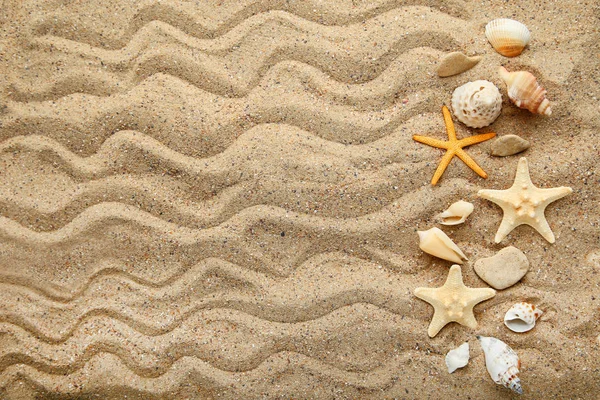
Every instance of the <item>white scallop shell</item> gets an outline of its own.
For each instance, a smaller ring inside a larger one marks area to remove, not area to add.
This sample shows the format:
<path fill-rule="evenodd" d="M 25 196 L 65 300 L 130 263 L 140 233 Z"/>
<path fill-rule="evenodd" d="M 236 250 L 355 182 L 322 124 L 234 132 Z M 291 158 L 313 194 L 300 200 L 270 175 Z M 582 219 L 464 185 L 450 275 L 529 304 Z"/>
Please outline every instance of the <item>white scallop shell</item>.
<path fill-rule="evenodd" d="M 449 373 L 453 373 L 456 369 L 461 368 L 467 365 L 469 360 L 469 345 L 467 341 L 459 347 L 448 352 L 445 358 L 445 362 Z"/>
<path fill-rule="evenodd" d="M 473 204 L 462 200 L 454 203 L 446 210 L 437 216 L 441 219 L 440 223 L 444 225 L 455 225 L 463 223 L 469 215 L 473 212 L 474 208 Z"/>
<path fill-rule="evenodd" d="M 502 103 L 502 97 L 497 87 L 491 82 L 484 80 L 476 80 L 478 81 L 469 82 L 455 89 L 453 93 L 451 101 L 453 110 L 456 118 L 468 126 L 474 128 L 479 128 L 490 125 L 500 115 Z"/>
<path fill-rule="evenodd" d="M 517 354 L 505 343 L 493 337 L 489 337 L 477 336 L 485 355 L 486 367 L 490 375 L 495 382 L 504 386 L 519 394 L 523 393 L 519 377 L 518 376 L 520 365 L 520 361 Z"/>
<path fill-rule="evenodd" d="M 451 261 L 455 263 L 462 264 L 464 259 L 466 260 L 467 258 L 454 242 L 442 231 L 439 228 L 435 227 L 425 231 L 417 231 L 420 239 L 420 249 L 427 253 L 443 259 Z"/>
<path fill-rule="evenodd" d="M 514 57 L 520 54 L 530 41 L 530 32 L 525 25 L 517 21 L 510 19 L 501 18 L 492 21 L 487 24 L 485 28 L 485 33 L 488 40 L 497 52 L 507 57 Z"/>
<path fill-rule="evenodd" d="M 539 309 L 534 305 L 526 302 L 515 303 L 505 314 L 504 321 L 505 325 L 512 331 L 520 333 L 526 332 L 532 329 L 535 325 L 536 321 L 543 313 L 543 311 Z"/>

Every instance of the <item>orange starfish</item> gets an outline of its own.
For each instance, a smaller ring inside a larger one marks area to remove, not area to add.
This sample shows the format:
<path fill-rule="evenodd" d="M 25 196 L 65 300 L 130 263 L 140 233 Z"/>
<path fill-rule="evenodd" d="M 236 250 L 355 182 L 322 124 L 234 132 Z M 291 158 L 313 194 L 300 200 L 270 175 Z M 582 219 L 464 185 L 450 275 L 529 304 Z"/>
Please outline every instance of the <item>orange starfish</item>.
<path fill-rule="evenodd" d="M 413 139 L 418 142 L 431 146 L 447 150 L 433 176 L 430 184 L 436 185 L 439 179 L 445 171 L 453 157 L 456 155 L 468 166 L 483 178 L 487 178 L 487 174 L 479 166 L 462 148 L 468 146 L 488 140 L 496 136 L 496 133 L 489 133 L 472 136 L 458 140 L 456 134 L 450 112 L 446 106 L 442 106 L 442 110 L 449 141 L 443 141 L 428 137 L 417 135 L 413 135 Z"/>

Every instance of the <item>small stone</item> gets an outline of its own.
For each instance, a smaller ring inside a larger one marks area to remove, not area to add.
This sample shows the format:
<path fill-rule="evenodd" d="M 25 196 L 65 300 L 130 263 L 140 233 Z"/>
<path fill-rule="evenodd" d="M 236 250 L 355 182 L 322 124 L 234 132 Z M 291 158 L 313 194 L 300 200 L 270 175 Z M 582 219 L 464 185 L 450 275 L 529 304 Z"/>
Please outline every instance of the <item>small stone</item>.
<path fill-rule="evenodd" d="M 510 287 L 519 281 L 527 272 L 529 268 L 529 261 L 523 252 L 513 246 L 509 246 L 501 250 L 494 256 L 477 260 L 474 266 L 475 271 L 479 277 L 495 289 L 501 290 Z"/>
<path fill-rule="evenodd" d="M 446 77 L 456 75 L 468 70 L 475 66 L 481 59 L 481 56 L 476 56 L 470 57 L 460 52 L 454 52 L 447 54 L 443 57 L 437 70 L 438 75 L 441 77 Z"/>
<path fill-rule="evenodd" d="M 494 141 L 491 145 L 491 155 L 496 156 L 508 156 L 516 154 L 524 151 L 530 147 L 530 142 L 516 135 L 512 134 L 508 134 L 500 137 Z"/>

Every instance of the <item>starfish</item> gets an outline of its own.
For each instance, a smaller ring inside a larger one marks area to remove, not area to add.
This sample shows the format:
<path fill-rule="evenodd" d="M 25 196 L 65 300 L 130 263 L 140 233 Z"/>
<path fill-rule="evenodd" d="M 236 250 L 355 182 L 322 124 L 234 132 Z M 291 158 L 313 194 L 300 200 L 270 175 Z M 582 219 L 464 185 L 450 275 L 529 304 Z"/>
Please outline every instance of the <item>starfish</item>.
<path fill-rule="evenodd" d="M 448 137 L 449 141 L 443 141 L 425 136 L 413 135 L 413 140 L 430 146 L 447 150 L 433 176 L 430 184 L 436 185 L 439 179 L 445 171 L 453 157 L 456 155 L 468 166 L 479 175 L 484 178 L 488 176 L 482 169 L 462 148 L 488 140 L 496 136 L 496 133 L 489 133 L 472 136 L 458 140 L 450 112 L 446 106 L 442 106 L 442 111 L 446 127 Z"/>
<path fill-rule="evenodd" d="M 543 189 L 534 186 L 530 177 L 527 159 L 523 157 L 519 161 L 515 178 L 513 185 L 508 190 L 479 190 L 478 196 L 493 202 L 500 206 L 504 212 L 502 221 L 495 237 L 495 242 L 499 243 L 516 227 L 523 224 L 529 225 L 535 229 L 550 243 L 555 243 L 555 237 L 545 217 L 544 211 L 547 205 L 571 193 L 572 189 L 568 187 L 562 187 Z"/>
<path fill-rule="evenodd" d="M 414 292 L 415 296 L 431 304 L 434 308 L 434 314 L 428 329 L 428 333 L 429 337 L 433 337 L 447 324 L 451 322 L 457 322 L 472 329 L 478 325 L 473 313 L 473 307 L 479 303 L 495 296 L 495 290 L 490 288 L 470 288 L 464 285 L 462 277 L 461 269 L 459 265 L 453 265 L 450 269 L 446 282 L 442 287 L 436 288 L 428 288 L 422 287 L 416 288 Z"/>

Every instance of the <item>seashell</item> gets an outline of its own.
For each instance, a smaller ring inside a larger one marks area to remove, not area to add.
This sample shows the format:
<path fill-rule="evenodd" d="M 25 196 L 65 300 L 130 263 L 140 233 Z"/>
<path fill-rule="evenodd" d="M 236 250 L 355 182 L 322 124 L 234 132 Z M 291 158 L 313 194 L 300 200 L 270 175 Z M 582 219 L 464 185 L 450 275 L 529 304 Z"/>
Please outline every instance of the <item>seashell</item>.
<path fill-rule="evenodd" d="M 491 82 L 483 80 L 476 80 L 478 81 L 469 82 L 455 89 L 453 93 L 451 101 L 453 110 L 457 118 L 467 126 L 474 128 L 479 128 L 490 125 L 500 114 L 502 103 L 502 97 L 497 87 Z"/>
<path fill-rule="evenodd" d="M 526 71 L 509 72 L 503 67 L 499 67 L 499 74 L 506 84 L 508 95 L 512 102 L 519 107 L 528 110 L 533 113 L 551 115 L 551 110 L 549 101 L 545 96 L 546 90 L 538 84 L 534 75 Z"/>
<path fill-rule="evenodd" d="M 495 382 L 504 386 L 519 394 L 523 394 L 523 392 L 518 374 L 520 366 L 520 361 L 517 354 L 505 343 L 495 338 L 491 337 L 477 336 L 485 355 L 485 361 L 488 372 Z"/>
<path fill-rule="evenodd" d="M 534 305 L 526 302 L 521 302 L 513 305 L 504 316 L 504 324 L 512 331 L 520 333 L 526 332 L 534 328 L 536 320 L 544 313 Z"/>
<path fill-rule="evenodd" d="M 507 57 L 515 57 L 522 53 L 522 52 L 530 40 L 530 32 L 525 25 L 517 21 L 510 19 L 500 18 L 502 19 L 496 19 L 488 23 L 485 28 L 485 33 L 488 40 L 497 52 Z"/>
<path fill-rule="evenodd" d="M 441 219 L 440 223 L 444 225 L 455 225 L 463 223 L 469 215 L 473 212 L 474 208 L 473 204 L 462 200 L 459 201 L 454 203 L 445 211 L 438 215 L 438 218 L 442 218 Z"/>
<path fill-rule="evenodd" d="M 459 347 L 448 352 L 445 358 L 445 362 L 449 373 L 453 373 L 456 369 L 461 368 L 467 365 L 469 360 L 469 345 L 467 341 Z"/>
<path fill-rule="evenodd" d="M 447 77 L 459 74 L 468 70 L 474 67 L 482 58 L 481 56 L 474 56 L 470 57 L 460 52 L 451 52 L 443 57 L 437 69 L 438 76 L 443 77 Z"/>
<path fill-rule="evenodd" d="M 439 228 L 435 227 L 425 231 L 417 231 L 420 239 L 420 249 L 427 253 L 440 258 L 454 262 L 459 264 L 463 264 L 463 259 L 467 260 L 467 258 L 454 242 L 442 231 Z"/>

